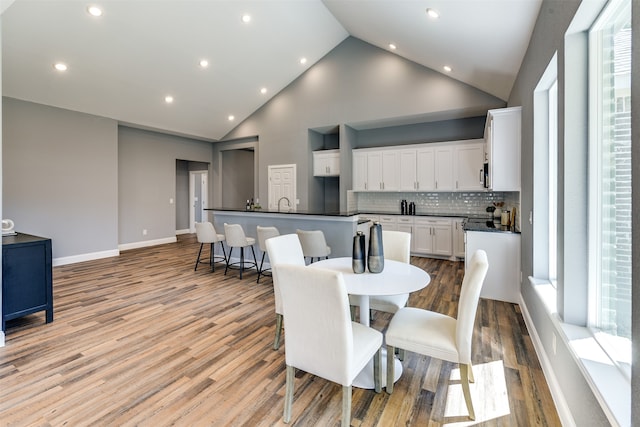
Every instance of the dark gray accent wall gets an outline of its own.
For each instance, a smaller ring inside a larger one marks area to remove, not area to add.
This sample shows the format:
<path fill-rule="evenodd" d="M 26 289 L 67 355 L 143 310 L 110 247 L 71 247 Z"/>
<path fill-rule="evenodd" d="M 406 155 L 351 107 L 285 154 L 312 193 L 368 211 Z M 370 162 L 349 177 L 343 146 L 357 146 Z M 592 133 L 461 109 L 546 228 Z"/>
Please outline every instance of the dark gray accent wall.
<path fill-rule="evenodd" d="M 175 237 L 176 225 L 176 210 L 174 205 L 170 203 L 170 198 L 176 198 L 176 159 L 196 162 L 211 163 L 211 143 L 144 130 L 121 126 L 118 129 L 118 213 L 119 222 L 118 233 L 119 245 Z M 147 230 L 147 234 L 143 236 L 143 230 Z"/>
<path fill-rule="evenodd" d="M 437 115 L 442 120 L 459 118 L 462 111 L 476 111 L 475 116 L 485 114 L 487 109 L 503 107 L 505 102 L 477 89 L 355 38 L 349 37 L 222 139 L 227 140 L 259 136 L 257 192 L 261 200 L 267 200 L 268 192 L 267 180 L 268 166 L 279 164 L 297 164 L 298 208 L 305 210 L 314 203 L 309 200 L 310 189 L 316 186 L 312 176 L 309 129 L 332 129 L 339 126 L 352 125 L 352 130 L 376 127 L 375 122 L 386 124 L 431 121 L 428 116 Z M 342 152 L 340 192 L 351 183 L 351 166 L 349 150 L 358 145 L 350 141 L 339 141 Z M 221 154 L 214 143 L 214 158 Z M 216 198 L 213 204 L 219 204 L 221 200 Z"/>
<path fill-rule="evenodd" d="M 521 158 L 522 182 L 521 201 L 522 223 L 522 251 L 521 266 L 524 279 L 521 290 L 524 302 L 547 354 L 553 354 L 552 347 L 553 335 L 558 333 L 557 328 L 539 297 L 526 278 L 533 275 L 533 228 L 526 219 L 533 208 L 533 91 L 555 52 L 558 52 L 558 142 L 559 150 L 558 197 L 560 201 L 569 199 L 572 194 L 565 194 L 565 166 L 569 160 L 564 155 L 566 124 L 574 127 L 571 131 L 575 133 L 575 126 L 587 126 L 583 121 L 567 116 L 565 106 L 574 100 L 565 99 L 565 87 L 576 82 L 567 82 L 565 78 L 566 48 L 565 34 L 581 3 L 576 0 L 544 0 L 543 4 L 526 54 L 508 102 L 509 106 L 522 105 L 522 137 Z M 570 350 L 558 339 L 557 354 L 549 360 L 559 385 L 566 399 L 570 412 L 578 426 L 592 426 L 609 425 L 607 418 L 585 379 Z M 640 317 L 636 308 L 634 316 L 633 342 L 634 352 L 632 383 L 632 420 L 640 420 L 640 383 L 638 371 L 638 360 L 640 337 Z M 634 155 L 638 153 L 638 124 L 640 120 L 640 106 L 638 102 L 638 80 L 640 76 L 635 70 L 632 75 L 633 101 L 632 115 Z M 563 254 L 564 238 L 576 224 L 566 224 L 563 218 L 570 218 L 570 212 L 564 213 L 564 204 L 558 203 L 558 223 L 559 254 Z M 638 46 L 640 42 L 640 32 L 634 31 L 632 44 L 634 48 L 633 69 L 638 70 Z M 640 305 L 639 277 L 635 273 L 632 300 Z M 637 1 L 633 1 L 634 30 L 638 28 L 640 11 Z M 639 162 L 634 161 L 634 184 L 639 184 L 640 169 Z M 634 185 L 634 212 L 638 207 L 637 201 L 640 196 L 640 185 Z M 638 251 L 634 251 L 634 273 L 639 271 Z M 638 231 L 634 230 L 634 246 L 638 247 Z M 569 303 L 559 294 L 559 305 Z M 563 258 L 559 258 L 559 273 L 563 268 Z M 563 280 L 575 280 L 575 277 L 559 278 L 559 282 Z"/>
<path fill-rule="evenodd" d="M 222 197 L 222 205 L 216 205 L 231 208 L 245 208 L 247 199 L 254 198 L 254 169 L 255 153 L 251 150 L 228 150 L 222 152 L 222 166 L 221 185 L 223 186 Z"/>
<path fill-rule="evenodd" d="M 3 182 L 3 216 L 14 220 L 18 231 L 52 238 L 53 258 L 60 258 L 98 252 L 118 250 L 118 191 L 117 184 L 118 162 L 117 124 L 114 120 L 9 98 L 3 98 L 3 162 L 2 166 Z"/>

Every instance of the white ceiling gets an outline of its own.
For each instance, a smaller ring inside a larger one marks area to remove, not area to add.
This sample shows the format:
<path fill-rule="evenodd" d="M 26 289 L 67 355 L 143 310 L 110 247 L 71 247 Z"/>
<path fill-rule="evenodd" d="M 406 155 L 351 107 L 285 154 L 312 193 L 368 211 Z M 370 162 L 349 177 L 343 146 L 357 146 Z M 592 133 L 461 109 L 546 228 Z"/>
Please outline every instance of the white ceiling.
<path fill-rule="evenodd" d="M 396 54 L 443 73 L 442 65 L 451 65 L 450 76 L 504 100 L 508 98 L 527 46 L 542 0 L 187 0 L 93 0 L 16 0 L 2 15 L 2 94 L 6 96 L 112 118 L 124 123 L 217 141 L 350 35 L 387 50 L 390 42 L 397 45 Z M 96 19 L 86 12 L 90 4 L 100 5 L 105 13 Z M 426 16 L 427 7 L 439 10 L 441 17 L 435 21 Z M 58 61 L 66 63 L 69 69 L 63 73 L 54 70 L 53 64 Z M 198 63 L 203 58 L 209 60 L 210 66 L 203 70 Z M 242 14 L 252 15 L 249 24 L 241 21 Z M 164 102 L 166 94 L 175 97 L 172 105 Z M 305 66 L 298 63 L 301 57 L 308 58 Z M 259 93 L 262 87 L 267 87 L 267 94 Z"/>

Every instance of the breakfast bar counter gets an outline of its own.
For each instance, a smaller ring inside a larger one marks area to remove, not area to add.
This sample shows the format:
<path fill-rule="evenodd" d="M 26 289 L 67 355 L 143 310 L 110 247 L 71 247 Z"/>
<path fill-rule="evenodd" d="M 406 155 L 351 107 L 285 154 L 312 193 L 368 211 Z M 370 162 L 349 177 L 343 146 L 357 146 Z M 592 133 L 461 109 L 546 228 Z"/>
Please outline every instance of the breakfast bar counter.
<path fill-rule="evenodd" d="M 322 230 L 328 245 L 331 249 L 331 257 L 337 257 L 352 256 L 353 237 L 356 233 L 358 225 L 358 212 L 338 212 L 332 213 L 301 211 L 294 211 L 282 212 L 267 210 L 258 210 L 248 211 L 239 209 L 221 208 L 205 209 L 210 212 L 210 219 L 218 233 L 224 233 L 224 223 L 236 223 L 242 225 L 246 236 L 257 238 L 256 226 L 275 226 L 281 234 L 287 234 L 296 233 L 296 229 L 307 230 Z M 256 245 L 256 256 L 258 260 L 262 255 Z"/>

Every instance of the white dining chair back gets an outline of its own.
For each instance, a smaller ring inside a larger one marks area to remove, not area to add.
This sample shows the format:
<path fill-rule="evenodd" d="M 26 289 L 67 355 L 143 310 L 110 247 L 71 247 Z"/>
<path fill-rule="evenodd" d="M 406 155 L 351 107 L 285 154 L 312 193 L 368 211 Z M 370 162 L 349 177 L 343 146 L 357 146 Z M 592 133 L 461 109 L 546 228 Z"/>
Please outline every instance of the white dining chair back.
<path fill-rule="evenodd" d="M 314 262 L 314 259 L 328 258 L 331 252 L 331 248 L 327 244 L 323 231 L 319 230 L 302 230 L 298 229 L 296 232 L 300 240 L 304 256 L 310 258 L 310 262 Z"/>
<path fill-rule="evenodd" d="M 263 276 L 268 269 L 264 268 L 264 264 L 265 256 L 267 252 L 265 241 L 271 237 L 275 237 L 280 235 L 279 231 L 276 227 L 272 226 L 260 226 L 258 225 L 256 229 L 257 231 L 257 235 L 259 248 L 262 252 L 261 260 L 258 271 L 258 276 L 256 282 L 257 284 L 259 281 L 261 276 Z"/>
<path fill-rule="evenodd" d="M 212 223 L 210 222 L 195 222 L 196 238 L 200 244 L 200 247 L 194 269 L 194 271 L 197 270 L 199 264 L 203 262 L 201 259 L 201 255 L 204 244 L 210 244 L 210 254 L 208 263 L 213 271 L 216 258 L 221 258 L 226 264 L 226 254 L 223 243 L 225 240 L 225 235 L 217 233 Z M 216 243 L 220 243 L 224 256 L 215 255 L 214 249 Z"/>
<path fill-rule="evenodd" d="M 392 354 L 398 348 L 428 356 L 459 364 L 462 387 L 470 419 L 475 419 L 475 414 L 471 398 L 469 382 L 473 382 L 472 357 L 472 342 L 474 326 L 480 292 L 489 266 L 485 251 L 477 249 L 469 262 L 469 266 L 463 279 L 459 301 L 457 319 L 443 314 L 417 308 L 406 307 L 399 310 L 392 319 L 386 332 L 387 354 Z M 387 363 L 387 378 L 393 378 L 394 372 L 394 363 Z M 393 393 L 393 382 L 387 382 L 386 388 L 388 393 Z"/>
<path fill-rule="evenodd" d="M 346 288 L 342 273 L 324 269 L 276 263 L 273 267 L 275 275 L 278 279 L 282 297 L 287 336 L 285 345 L 286 379 L 284 422 L 290 422 L 296 368 L 339 384 L 343 386 L 343 403 L 342 426 L 349 426 L 351 409 L 351 385 L 358 374 L 374 356 L 374 373 L 376 393 L 380 391 L 380 368 L 382 335 L 379 331 L 351 321 Z"/>
<path fill-rule="evenodd" d="M 289 264 L 302 266 L 306 265 L 300 242 L 297 234 L 288 234 L 270 238 L 265 241 L 265 245 L 272 269 L 275 264 Z M 276 321 L 275 334 L 273 349 L 275 350 L 279 349 L 283 320 L 283 316 L 282 301 L 278 284 L 278 278 L 274 272 L 273 279 Z"/>

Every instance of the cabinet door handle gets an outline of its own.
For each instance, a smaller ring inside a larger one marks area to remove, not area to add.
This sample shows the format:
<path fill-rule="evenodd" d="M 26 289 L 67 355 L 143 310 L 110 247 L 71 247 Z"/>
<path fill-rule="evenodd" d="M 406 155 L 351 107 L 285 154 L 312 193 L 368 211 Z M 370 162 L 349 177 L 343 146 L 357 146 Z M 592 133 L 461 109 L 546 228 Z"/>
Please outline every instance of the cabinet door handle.
<path fill-rule="evenodd" d="M 438 182 L 436 179 L 435 184 L 435 189 L 439 188 L 438 187 Z"/>
<path fill-rule="evenodd" d="M 483 178 L 482 180 L 483 173 L 483 169 L 480 169 L 479 178 L 479 182 L 482 182 Z"/>
<path fill-rule="evenodd" d="M 456 181 L 456 189 L 458 189 L 458 181 Z"/>

